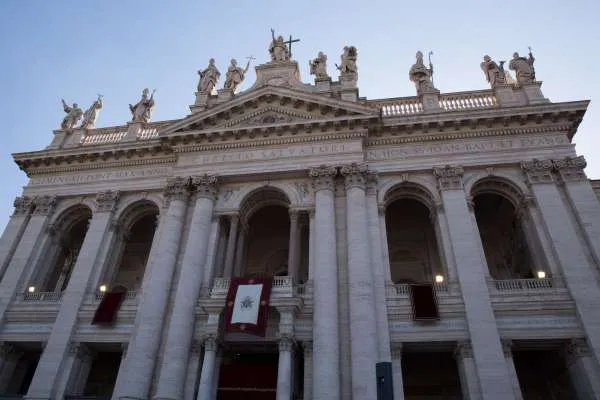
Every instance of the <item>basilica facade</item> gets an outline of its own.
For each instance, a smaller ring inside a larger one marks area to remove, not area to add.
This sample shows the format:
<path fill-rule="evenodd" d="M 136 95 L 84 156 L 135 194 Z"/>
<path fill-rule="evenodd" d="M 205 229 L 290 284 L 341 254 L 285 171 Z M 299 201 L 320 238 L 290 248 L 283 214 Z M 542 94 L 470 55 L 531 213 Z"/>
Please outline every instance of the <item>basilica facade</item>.
<path fill-rule="evenodd" d="M 0 240 L 0 399 L 139 399 L 168 400 L 251 399 L 373 400 L 389 392 L 397 399 L 600 399 L 600 203 L 584 170 L 586 161 L 576 153 L 572 140 L 589 102 L 552 102 L 543 96 L 532 59 L 514 55 L 509 67 L 516 77 L 488 57 L 480 64 L 491 89 L 442 94 L 432 83 L 433 67 L 424 65 L 422 52 L 408 72 L 417 96 L 370 100 L 359 96 L 356 47 L 345 46 L 336 79 L 328 76 L 327 57 L 321 52 L 310 64 L 315 83 L 304 83 L 283 39 L 273 34 L 269 61 L 256 66 L 256 80 L 247 90 L 237 91 L 250 66 L 230 62 L 222 88 L 217 89 L 221 75 L 213 60 L 202 70 L 194 103 L 183 119 L 153 122 L 154 94 L 145 89 L 138 104 L 130 105 L 132 120 L 125 125 L 95 128 L 101 97 L 86 111 L 64 103 L 65 118 L 46 149 L 12 155 L 29 180 Z M 249 292 L 260 286 L 256 303 Z"/>

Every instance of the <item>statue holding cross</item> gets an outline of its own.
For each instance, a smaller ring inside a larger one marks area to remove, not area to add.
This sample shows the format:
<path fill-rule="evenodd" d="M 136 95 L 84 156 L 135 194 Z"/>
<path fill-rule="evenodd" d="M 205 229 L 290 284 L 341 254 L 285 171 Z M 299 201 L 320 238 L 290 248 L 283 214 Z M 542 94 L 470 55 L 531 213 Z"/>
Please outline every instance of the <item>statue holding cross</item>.
<path fill-rule="evenodd" d="M 269 52 L 271 56 L 271 62 L 280 62 L 289 61 L 291 56 L 291 43 L 299 41 L 299 39 L 292 39 L 290 35 L 290 41 L 285 41 L 280 34 L 277 38 L 275 35 L 275 31 L 271 28 L 272 40 L 269 47 Z"/>

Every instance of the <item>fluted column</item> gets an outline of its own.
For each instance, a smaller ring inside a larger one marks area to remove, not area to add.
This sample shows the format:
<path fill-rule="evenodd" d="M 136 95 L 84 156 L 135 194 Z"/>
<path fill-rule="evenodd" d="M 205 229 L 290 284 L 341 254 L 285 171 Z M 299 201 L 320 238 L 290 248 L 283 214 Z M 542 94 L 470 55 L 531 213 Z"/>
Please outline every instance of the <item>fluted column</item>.
<path fill-rule="evenodd" d="M 476 364 L 473 358 L 473 353 L 471 345 L 468 341 L 458 343 L 454 353 L 458 368 L 462 394 L 465 400 L 478 400 L 487 399 L 487 397 L 482 397 Z"/>
<path fill-rule="evenodd" d="M 299 216 L 299 212 L 296 210 L 289 210 L 290 224 L 289 242 L 288 261 L 288 270 L 287 275 L 292 276 L 293 279 L 297 279 L 299 266 L 299 261 L 300 239 L 298 220 Z"/>
<path fill-rule="evenodd" d="M 386 284 L 391 282 L 391 272 L 389 256 L 389 252 L 387 235 L 386 218 L 386 212 L 385 207 L 379 205 L 378 209 L 379 217 L 379 225 L 381 241 L 380 245 L 382 254 L 383 268 L 384 275 Z"/>
<path fill-rule="evenodd" d="M 505 389 L 512 386 L 507 365 L 502 349 L 497 325 L 491 303 L 487 283 L 488 269 L 473 211 L 467 201 L 462 180 L 462 167 L 447 167 L 434 169 L 434 174 L 437 179 L 448 226 L 448 232 L 457 271 L 457 275 L 464 301 L 467 324 L 470 336 L 473 357 L 476 364 L 481 385 L 481 395 L 485 400 L 514 399 L 514 393 Z"/>
<path fill-rule="evenodd" d="M 15 209 L 13 214 L 10 218 L 0 238 L 0 280 L 1 280 L 16 248 L 21 238 L 29 220 L 33 206 L 33 199 L 24 195 L 23 197 L 17 197 L 14 201 L 14 205 Z"/>
<path fill-rule="evenodd" d="M 309 219 L 309 249 L 308 272 L 308 281 L 312 283 L 314 273 L 315 251 L 315 209 L 313 208 L 308 211 Z"/>
<path fill-rule="evenodd" d="M 573 339 L 566 345 L 565 352 L 565 357 L 567 364 L 571 382 L 578 396 L 578 399 L 600 399 L 600 369 L 585 339 L 580 338 L 578 339 Z"/>
<path fill-rule="evenodd" d="M 77 315 L 87 293 L 84 289 L 88 287 L 104 243 L 110 242 L 114 232 L 110 229 L 113 216 L 119 197 L 119 192 L 108 191 L 97 194 L 95 202 L 96 206 L 69 281 L 62 297 L 61 305 L 50 335 L 37 367 L 27 394 L 27 398 L 54 398 L 56 394 L 57 382 L 63 364 L 68 356 L 71 340 L 78 320 Z"/>
<path fill-rule="evenodd" d="M 84 343 L 71 343 L 69 349 L 69 356 L 65 363 L 55 398 L 59 399 L 63 399 L 65 395 L 83 395 L 85 387 L 94 358 L 94 352 L 89 349 Z"/>
<path fill-rule="evenodd" d="M 375 368 L 378 352 L 377 342 L 378 335 L 374 304 L 372 266 L 369 244 L 369 236 L 366 203 L 366 184 L 367 176 L 373 174 L 366 165 L 358 164 L 341 167 L 341 173 L 345 178 L 346 187 L 348 272 L 349 292 L 352 378 L 352 388 L 353 398 L 360 399 L 371 399 L 376 397 L 377 391 Z"/>
<path fill-rule="evenodd" d="M 177 177 L 168 179 L 165 193 L 168 203 L 165 215 L 161 217 L 159 234 L 154 236 L 158 241 L 155 252 L 151 252 L 149 263 L 148 278 L 144 280 L 144 285 L 142 289 L 142 296 L 136 317 L 135 328 L 129 343 L 127 355 L 124 361 L 125 365 L 117 379 L 116 390 L 112 399 L 148 399 L 150 384 L 154 369 L 162 331 L 173 274 L 179 248 L 189 193 L 189 179 Z"/>
<path fill-rule="evenodd" d="M 44 238 L 53 235 L 56 231 L 48 224 L 50 217 L 54 211 L 57 201 L 55 196 L 41 196 L 35 197 L 32 201 L 32 205 L 27 201 L 19 205 L 16 211 L 20 213 L 33 206 L 33 211 L 17 245 L 7 266 L 3 277 L 0 283 L 0 321 L 2 321 L 7 308 L 14 297 L 17 290 L 19 290 L 23 281 L 28 274 L 35 263 L 39 248 Z"/>
<path fill-rule="evenodd" d="M 198 392 L 196 400 L 212 400 L 213 386 L 216 382 L 215 378 L 216 358 L 218 347 L 218 343 L 216 337 L 211 335 L 206 337 L 204 340 L 204 356 L 202 366 L 200 381 L 198 387 Z"/>
<path fill-rule="evenodd" d="M 194 322 L 194 311 L 202 283 L 203 269 L 205 263 L 214 202 L 217 191 L 217 176 L 204 175 L 193 177 L 191 183 L 194 191 L 195 203 L 186 245 L 183 255 L 183 259 L 175 296 L 175 300 L 167 335 L 162 366 L 161 366 L 155 398 L 160 399 L 181 399 L 183 395 L 187 364 L 192 341 Z"/>
<path fill-rule="evenodd" d="M 551 241 L 555 256 L 561 268 L 564 280 L 575 303 L 576 310 L 587 337 L 588 343 L 595 356 L 596 360 L 600 362 L 600 306 L 600 293 L 597 282 L 597 267 L 588 256 L 594 249 L 584 238 L 584 230 L 577 224 L 572 211 L 573 207 L 567 206 L 565 197 L 559 190 L 554 172 L 555 166 L 551 160 L 533 160 L 524 162 L 521 165 L 535 199 L 535 203 L 541 215 Z M 590 202 L 583 200 L 579 207 L 585 208 Z M 593 229 L 594 223 L 588 229 Z"/>
<path fill-rule="evenodd" d="M 403 376 L 402 371 L 402 343 L 393 343 L 391 348 L 392 368 L 392 372 L 394 400 L 404 400 Z"/>
<path fill-rule="evenodd" d="M 235 214 L 230 216 L 230 226 L 228 238 L 227 243 L 227 247 L 225 260 L 223 272 L 223 277 L 228 278 L 232 276 L 234 264 L 234 259 L 235 255 L 238 232 L 238 225 L 239 219 L 238 215 Z"/>
<path fill-rule="evenodd" d="M 289 337 L 282 337 L 279 341 L 279 349 L 278 368 L 277 379 L 276 400 L 290 400 L 292 393 L 292 362 L 293 340 Z"/>
<path fill-rule="evenodd" d="M 312 398 L 313 370 L 312 351 L 312 341 L 304 341 L 303 344 L 304 368 L 303 393 L 303 400 L 311 400 Z"/>
<path fill-rule="evenodd" d="M 340 393 L 339 349 L 338 330 L 338 292 L 337 283 L 338 277 L 337 264 L 334 198 L 334 179 L 337 172 L 335 167 L 322 166 L 310 170 L 309 174 L 313 179 L 313 187 L 315 194 L 315 217 L 314 221 L 315 235 L 314 239 L 315 251 L 313 278 L 314 287 L 313 295 L 313 399 L 339 399 Z"/>
<path fill-rule="evenodd" d="M 510 375 L 512 386 L 513 391 L 515 395 L 515 400 L 522 400 L 523 398 L 515 366 L 512 352 L 512 348 L 513 344 L 511 340 L 507 339 L 503 339 L 502 342 L 503 349 Z"/>
<path fill-rule="evenodd" d="M 242 225 L 240 230 L 239 230 L 237 243 L 236 247 L 237 247 L 235 254 L 235 260 L 233 272 L 232 276 L 238 277 L 243 275 L 244 265 L 245 252 L 246 240 L 248 231 L 245 225 Z"/>
<path fill-rule="evenodd" d="M 194 340 L 191 345 L 188 363 L 187 374 L 184 390 L 184 394 L 182 398 L 185 400 L 193 400 L 200 370 L 201 366 L 201 362 L 202 344 L 198 341 Z"/>

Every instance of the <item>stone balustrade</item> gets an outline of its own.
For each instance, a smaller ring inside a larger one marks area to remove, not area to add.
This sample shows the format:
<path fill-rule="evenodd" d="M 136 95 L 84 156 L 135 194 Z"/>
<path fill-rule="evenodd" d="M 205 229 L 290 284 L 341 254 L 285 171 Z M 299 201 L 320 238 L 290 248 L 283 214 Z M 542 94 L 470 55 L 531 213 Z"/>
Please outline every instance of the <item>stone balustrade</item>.
<path fill-rule="evenodd" d="M 494 280 L 489 281 L 492 290 L 501 291 L 533 291 L 549 289 L 553 287 L 553 282 L 552 278 L 548 278 L 538 279 L 533 278 L 531 279 L 516 279 Z"/>
<path fill-rule="evenodd" d="M 482 109 L 498 107 L 498 101 L 493 91 L 489 90 L 479 91 L 462 92 L 442 94 L 440 95 L 439 106 L 445 111 L 457 111 Z"/>
<path fill-rule="evenodd" d="M 120 142 L 127 134 L 127 126 L 116 126 L 118 127 L 102 128 L 90 130 L 86 134 L 82 136 L 81 143 L 83 145 L 97 145 Z"/>
<path fill-rule="evenodd" d="M 367 104 L 371 107 L 380 109 L 382 117 L 390 117 L 410 115 L 418 114 L 423 112 L 423 106 L 419 98 L 415 97 L 405 97 L 403 98 L 397 98 L 380 100 L 368 101 Z"/>
<path fill-rule="evenodd" d="M 124 301 L 129 301 L 136 300 L 137 296 L 137 291 L 135 291 L 129 290 L 131 291 L 127 291 L 125 296 Z M 106 292 L 102 292 L 98 291 L 95 294 L 95 301 L 98 302 L 102 300 L 106 294 Z"/>
<path fill-rule="evenodd" d="M 294 297 L 298 293 L 298 289 L 294 282 L 293 278 L 290 276 L 275 276 L 273 280 L 271 292 L 271 297 Z M 210 294 L 211 298 L 223 298 L 228 294 L 230 279 L 228 278 L 215 278 Z"/>
<path fill-rule="evenodd" d="M 62 292 L 23 292 L 18 295 L 17 300 L 27 302 L 57 302 L 61 300 L 62 296 Z"/>

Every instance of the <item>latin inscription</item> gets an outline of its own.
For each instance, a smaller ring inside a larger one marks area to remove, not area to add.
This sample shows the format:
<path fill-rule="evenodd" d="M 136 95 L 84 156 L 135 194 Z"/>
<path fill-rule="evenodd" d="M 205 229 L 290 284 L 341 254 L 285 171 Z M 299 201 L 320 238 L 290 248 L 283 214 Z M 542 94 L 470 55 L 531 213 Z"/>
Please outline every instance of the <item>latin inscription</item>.
<path fill-rule="evenodd" d="M 167 175 L 171 169 L 167 168 L 151 168 L 153 169 L 133 170 L 107 171 L 102 171 L 82 174 L 62 175 L 57 175 L 32 178 L 29 183 L 30 186 L 45 185 L 59 185 L 78 184 L 102 181 L 129 179 L 154 177 Z"/>

